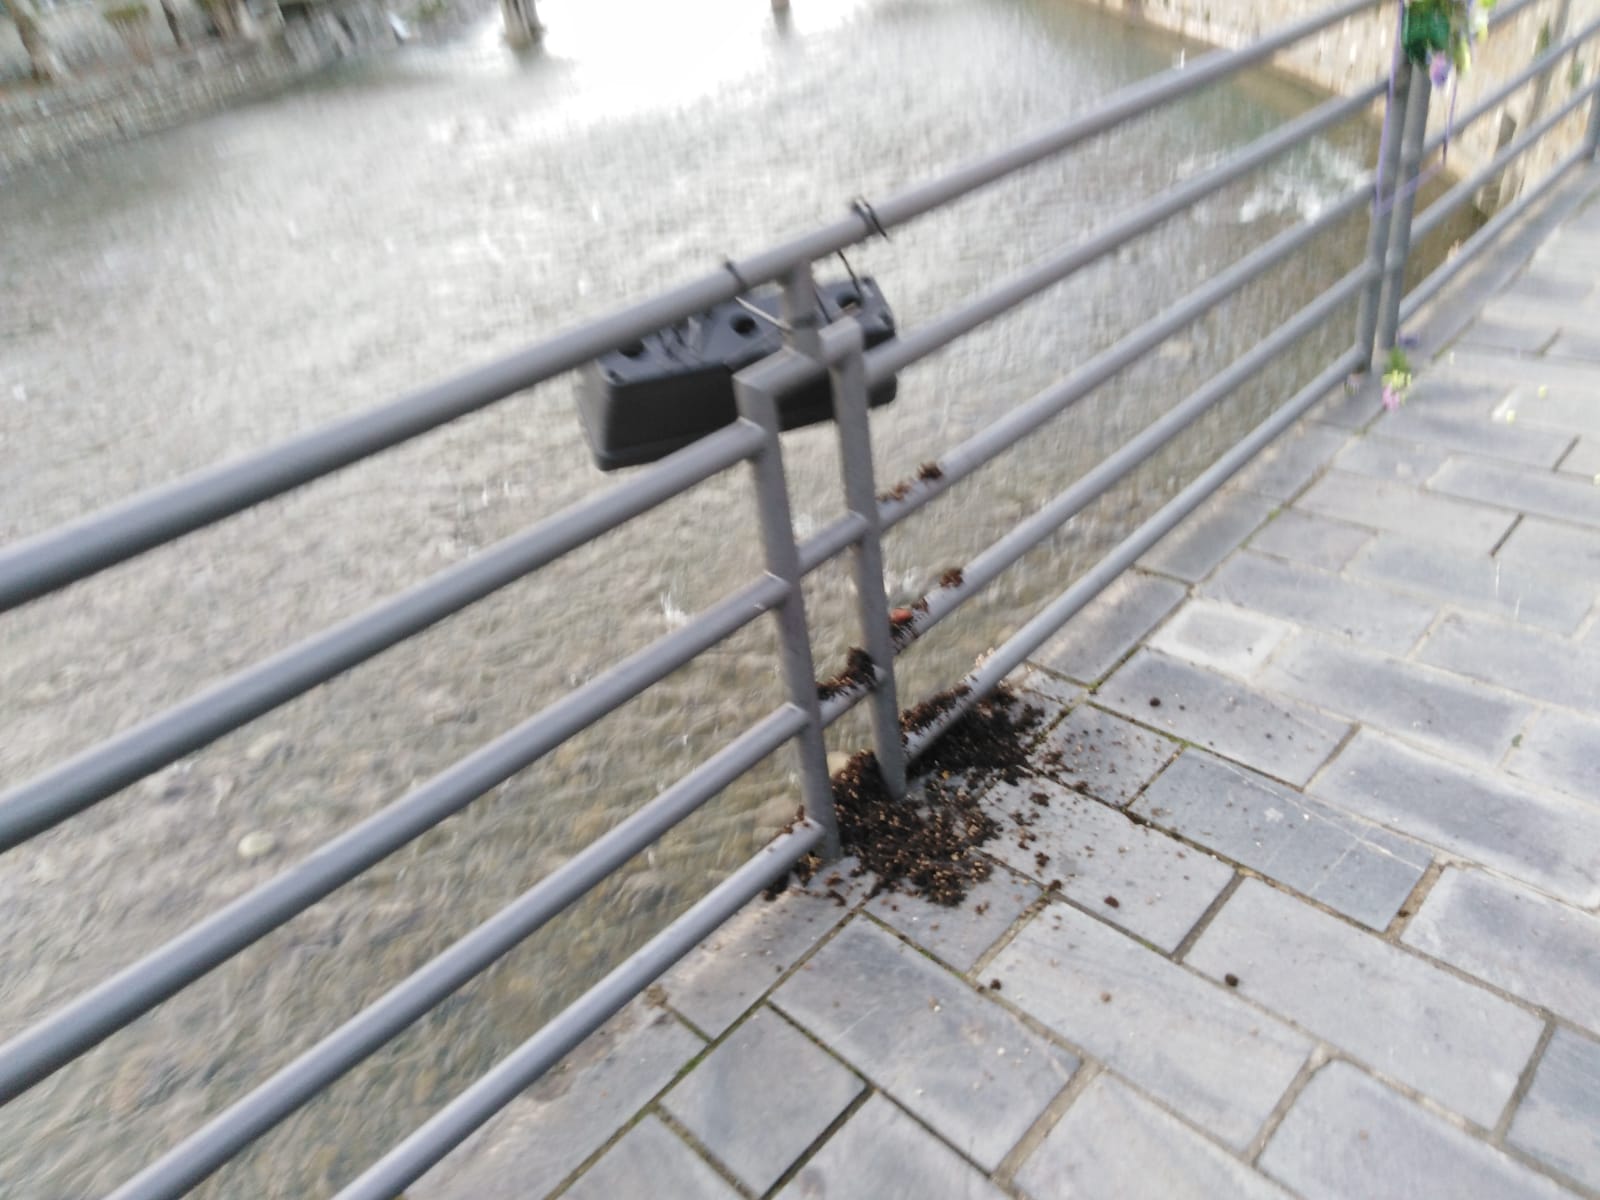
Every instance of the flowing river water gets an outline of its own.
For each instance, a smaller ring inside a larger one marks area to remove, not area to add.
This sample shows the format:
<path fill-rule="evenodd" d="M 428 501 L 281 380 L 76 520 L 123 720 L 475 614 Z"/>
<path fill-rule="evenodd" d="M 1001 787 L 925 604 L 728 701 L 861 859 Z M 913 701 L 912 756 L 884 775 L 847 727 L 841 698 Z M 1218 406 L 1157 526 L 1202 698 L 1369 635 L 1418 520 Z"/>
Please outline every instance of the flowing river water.
<path fill-rule="evenodd" d="M 492 18 L 452 45 L 409 47 L 212 119 L 0 182 L 0 541 L 9 541 L 475 364 L 838 213 L 852 195 L 878 196 L 1034 131 L 1196 51 L 1065 0 L 798 0 L 785 18 L 759 0 L 546 0 L 547 44 L 520 57 L 503 48 Z M 760 571 L 748 477 L 730 473 L 0 858 L 0 1040 L 139 957 Z M 674 676 L 0 1111 L 0 1197 L 69 1200 L 101 1194 L 488 916 L 782 699 L 770 629 L 764 621 Z M 612 483 L 591 466 L 565 378 L 0 619 L 0 789 Z M 753 851 L 797 805 L 791 757 L 781 753 L 206 1184 L 202 1196 L 299 1198 L 331 1193 Z M 903 376 L 898 402 L 872 417 L 886 487 L 1050 382 L 1252 246 L 1357 184 L 1377 137 L 1362 126 L 1309 146 Z M 854 253 L 910 327 L 1098 226 L 1316 101 L 1283 80 L 1256 73 L 991 189 Z M 1365 235 L 1359 218 L 1204 321 L 893 535 L 887 550 L 893 602 L 908 603 L 1355 264 Z M 1333 322 L 1259 386 L 1245 389 L 902 659 L 904 704 L 948 685 L 1348 341 L 1349 322 Z M 841 505 L 830 429 L 785 438 L 801 534 L 828 521 Z M 816 573 L 807 595 L 824 673 L 858 637 L 843 564 Z M 860 744 L 862 725 L 845 723 L 834 746 Z"/>

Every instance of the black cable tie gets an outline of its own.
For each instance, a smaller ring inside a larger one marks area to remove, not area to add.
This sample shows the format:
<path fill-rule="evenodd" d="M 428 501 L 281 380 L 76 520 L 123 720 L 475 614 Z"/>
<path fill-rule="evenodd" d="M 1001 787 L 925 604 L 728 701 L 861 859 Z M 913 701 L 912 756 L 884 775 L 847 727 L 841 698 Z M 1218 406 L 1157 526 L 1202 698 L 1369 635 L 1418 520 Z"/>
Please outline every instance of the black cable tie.
<path fill-rule="evenodd" d="M 851 210 L 867 224 L 869 230 L 886 241 L 892 240 L 869 201 L 863 196 L 857 196 L 851 203 Z"/>

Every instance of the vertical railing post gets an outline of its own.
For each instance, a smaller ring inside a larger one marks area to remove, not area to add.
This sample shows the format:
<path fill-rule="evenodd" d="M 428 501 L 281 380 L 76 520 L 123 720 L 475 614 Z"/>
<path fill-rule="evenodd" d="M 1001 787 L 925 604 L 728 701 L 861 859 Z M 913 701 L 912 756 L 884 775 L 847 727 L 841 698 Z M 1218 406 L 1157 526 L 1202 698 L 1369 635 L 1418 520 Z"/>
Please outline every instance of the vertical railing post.
<path fill-rule="evenodd" d="M 775 611 L 781 642 L 782 666 L 791 702 L 804 712 L 808 722 L 797 738 L 802 797 L 806 815 L 825 831 L 820 849 L 825 861 L 839 858 L 841 851 L 821 719 L 820 703 L 802 590 L 803 573 L 794 536 L 790 501 L 782 454 L 776 397 L 747 376 L 760 365 L 735 377 L 735 393 L 741 417 L 756 424 L 766 436 L 766 444 L 751 461 L 767 571 L 788 585 L 787 595 Z"/>
<path fill-rule="evenodd" d="M 1431 79 L 1426 71 L 1411 69 L 1401 144 L 1400 166 L 1392 208 L 1392 220 L 1385 257 L 1384 292 L 1377 333 L 1378 348 L 1387 350 L 1397 345 L 1400 307 L 1404 288 L 1404 277 L 1411 246 L 1411 232 L 1431 98 Z"/>
<path fill-rule="evenodd" d="M 1384 131 L 1377 167 L 1366 260 L 1375 274 L 1361 295 L 1356 346 L 1363 355 L 1362 361 L 1370 368 L 1374 361 L 1385 266 L 1391 226 L 1391 211 L 1397 188 L 1406 111 L 1414 68 L 1397 46 L 1397 62 L 1384 119 Z"/>
<path fill-rule="evenodd" d="M 834 409 L 840 440 L 842 471 L 848 510 L 863 521 L 864 532 L 851 549 L 863 639 L 874 669 L 872 718 L 878 767 L 886 789 L 895 800 L 903 799 L 907 788 L 906 751 L 901 731 L 894 665 L 895 650 L 884 581 L 884 564 L 868 412 L 868 395 L 864 359 L 864 335 L 860 324 L 850 317 L 826 328 L 823 341 L 829 363 Z"/>

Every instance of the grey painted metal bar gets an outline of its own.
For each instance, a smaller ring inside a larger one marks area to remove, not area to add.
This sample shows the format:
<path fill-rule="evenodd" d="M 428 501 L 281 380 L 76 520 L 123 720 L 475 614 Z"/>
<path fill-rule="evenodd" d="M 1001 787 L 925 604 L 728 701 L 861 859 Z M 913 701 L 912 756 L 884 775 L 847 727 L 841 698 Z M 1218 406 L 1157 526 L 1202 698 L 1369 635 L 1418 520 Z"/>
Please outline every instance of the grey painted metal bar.
<path fill-rule="evenodd" d="M 1117 449 L 1062 492 L 964 565 L 961 585 L 939 589 L 926 597 L 927 608 L 913 619 L 912 628 L 920 636 L 947 616 L 1146 461 L 1185 429 L 1308 334 L 1321 327 L 1336 310 L 1364 288 L 1374 271 L 1369 263 L 1346 275 L 1240 358 Z"/>
<path fill-rule="evenodd" d="M 791 832 L 783 834 L 721 884 L 406 1139 L 342 1191 L 335 1200 L 391 1200 L 431 1168 L 608 1019 L 750 900 L 786 873 L 796 861 L 822 844 L 825 831 L 813 822 L 803 820 Z"/>
<path fill-rule="evenodd" d="M 868 526 L 865 518 L 853 513 L 836 519 L 808 539 L 800 546 L 800 566 L 802 573 L 808 574 L 838 555 L 867 533 Z"/>
<path fill-rule="evenodd" d="M 1410 258 L 1412 226 L 1431 97 L 1431 79 L 1427 71 L 1413 70 L 1401 134 L 1401 162 L 1392 209 L 1377 330 L 1377 348 L 1385 353 L 1396 345 L 1398 336 L 1399 306 L 1404 287 L 1404 273 Z"/>
<path fill-rule="evenodd" d="M 779 634 L 782 668 L 791 703 L 807 716 L 807 724 L 795 741 L 803 804 L 807 817 L 823 830 L 823 857 L 831 861 L 839 856 L 840 848 L 821 722 L 815 669 L 801 583 L 803 574 L 794 537 L 788 487 L 784 467 L 775 396 L 762 388 L 763 364 L 758 363 L 738 373 L 734 379 L 736 402 L 742 418 L 755 424 L 766 433 L 766 446 L 750 461 L 767 571 L 784 584 L 785 596 L 774 612 Z"/>
<path fill-rule="evenodd" d="M 1441 148 L 1447 136 L 1456 137 L 1483 117 L 1493 111 L 1512 95 L 1537 77 L 1547 73 L 1582 44 L 1600 31 L 1600 18 L 1570 36 L 1567 40 L 1536 57 L 1531 64 L 1514 75 L 1455 119 L 1450 129 L 1441 131 L 1429 137 L 1424 144 L 1425 156 Z"/>
<path fill-rule="evenodd" d="M 1334 203 L 1314 220 L 1281 233 L 1220 272 L 1166 310 L 1107 348 L 1062 380 L 994 421 L 938 459 L 939 478 L 915 484 L 902 495 L 881 504 L 883 527 L 895 526 L 1149 353 L 1176 332 L 1198 320 L 1219 304 L 1361 209 L 1370 197 L 1366 189 L 1357 189 Z"/>
<path fill-rule="evenodd" d="M 0 795 L 0 854 L 102 800 L 147 774 L 168 765 L 551 562 L 748 457 L 762 445 L 762 432 L 747 423 L 735 423 L 681 450 L 622 486 L 577 504 L 406 591 L 229 678 Z"/>
<path fill-rule="evenodd" d="M 1245 48 L 1204 54 L 1181 69 L 1172 69 L 1115 93 L 1103 107 L 871 206 L 860 206 L 848 217 L 638 304 L 558 335 L 517 354 L 367 412 L 286 441 L 267 450 L 144 493 L 78 521 L 0 551 L 0 613 L 417 436 L 586 363 L 613 348 L 731 299 L 745 288 L 782 279 L 793 270 L 912 219 L 1165 104 L 1227 78 L 1348 17 L 1373 7 L 1375 0 L 1348 0 L 1324 13 L 1288 26 Z"/>
<path fill-rule="evenodd" d="M 1409 320 L 1463 270 L 1502 233 L 1565 178 L 1572 170 L 1592 161 L 1587 147 L 1581 147 L 1553 167 L 1536 185 L 1526 191 L 1513 203 L 1500 211 L 1463 243 L 1458 252 L 1434 271 L 1405 297 L 1400 309 L 1402 321 Z"/>
<path fill-rule="evenodd" d="M 1271 442 L 1353 372 L 1362 360 L 1360 349 L 1352 347 L 1184 489 L 991 655 L 961 682 L 967 689 L 939 716 L 908 739 L 908 751 L 915 760 L 998 685 L 1156 543 Z"/>
<path fill-rule="evenodd" d="M 615 871 L 805 728 L 806 715 L 788 704 L 772 713 L 531 888 L 275 1074 L 111 1194 L 110 1200 L 170 1200 L 183 1194 L 550 921 Z"/>
<path fill-rule="evenodd" d="M 570 737 L 782 602 L 790 587 L 769 575 L 698 614 L 691 622 L 617 664 L 322 847 L 300 863 L 238 899 L 0 1047 L 0 1105 L 6 1102 L 353 878 L 531 764 Z"/>
<path fill-rule="evenodd" d="M 1025 269 L 980 298 L 872 349 L 867 355 L 868 385 L 876 386 L 958 338 L 1122 247 L 1129 241 L 1189 209 L 1200 200 L 1301 145 L 1318 134 L 1361 113 L 1386 91 L 1386 81 L 1380 80 L 1348 97 L 1334 98 L 1256 140 L 1214 168 L 1162 193 L 1153 201 L 1073 247 Z"/>
<path fill-rule="evenodd" d="M 1403 128 L 1414 68 L 1397 42 L 1394 51 L 1393 85 L 1385 115 L 1385 135 L 1381 142 L 1370 221 L 1366 260 L 1375 270 L 1375 276 L 1362 296 L 1357 325 L 1356 347 L 1365 349 L 1367 368 L 1371 367 L 1375 351 L 1383 285 L 1382 268 L 1385 261 L 1392 222 L 1389 215 L 1397 189 L 1401 152 L 1401 138 L 1391 132 Z"/>
<path fill-rule="evenodd" d="M 1535 143 L 1589 99 L 1600 95 L 1600 81 L 1594 81 L 1578 90 L 1565 102 L 1500 150 L 1487 164 L 1453 186 L 1415 220 L 1414 236 L 1420 238 L 1434 231 L 1458 208 L 1470 200 L 1476 191 L 1523 154 Z"/>
<path fill-rule="evenodd" d="M 884 566 L 868 412 L 868 390 L 863 354 L 865 337 L 859 322 L 846 318 L 826 330 L 830 368 L 846 502 L 849 510 L 866 524 L 867 532 L 853 546 L 852 563 L 863 642 L 874 667 L 872 721 L 877 767 L 891 799 L 899 802 L 906 793 L 906 768 L 894 665 L 895 649 L 884 583 Z"/>

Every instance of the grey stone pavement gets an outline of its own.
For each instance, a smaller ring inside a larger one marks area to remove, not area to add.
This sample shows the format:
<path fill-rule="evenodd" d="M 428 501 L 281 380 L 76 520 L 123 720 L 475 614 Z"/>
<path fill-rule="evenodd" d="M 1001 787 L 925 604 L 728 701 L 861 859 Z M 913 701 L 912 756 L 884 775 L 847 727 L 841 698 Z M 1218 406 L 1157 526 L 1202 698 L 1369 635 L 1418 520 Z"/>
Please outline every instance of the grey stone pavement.
<path fill-rule="evenodd" d="M 1587 198 L 1490 298 L 1437 356 L 1403 409 L 1384 415 L 1369 396 L 1333 397 L 1100 598 L 1017 681 L 1052 717 L 1039 749 L 1058 748 L 1083 789 L 1050 784 L 1025 849 L 1013 830 L 990 844 L 996 872 L 957 910 L 870 890 L 845 872 L 747 909 L 411 1194 L 423 1198 L 779 1197 L 866 1200 L 1008 1197 L 1600 1197 L 1600 186 L 1590 171 Z M 1001 815 L 1019 800 L 999 785 L 986 800 Z"/>

